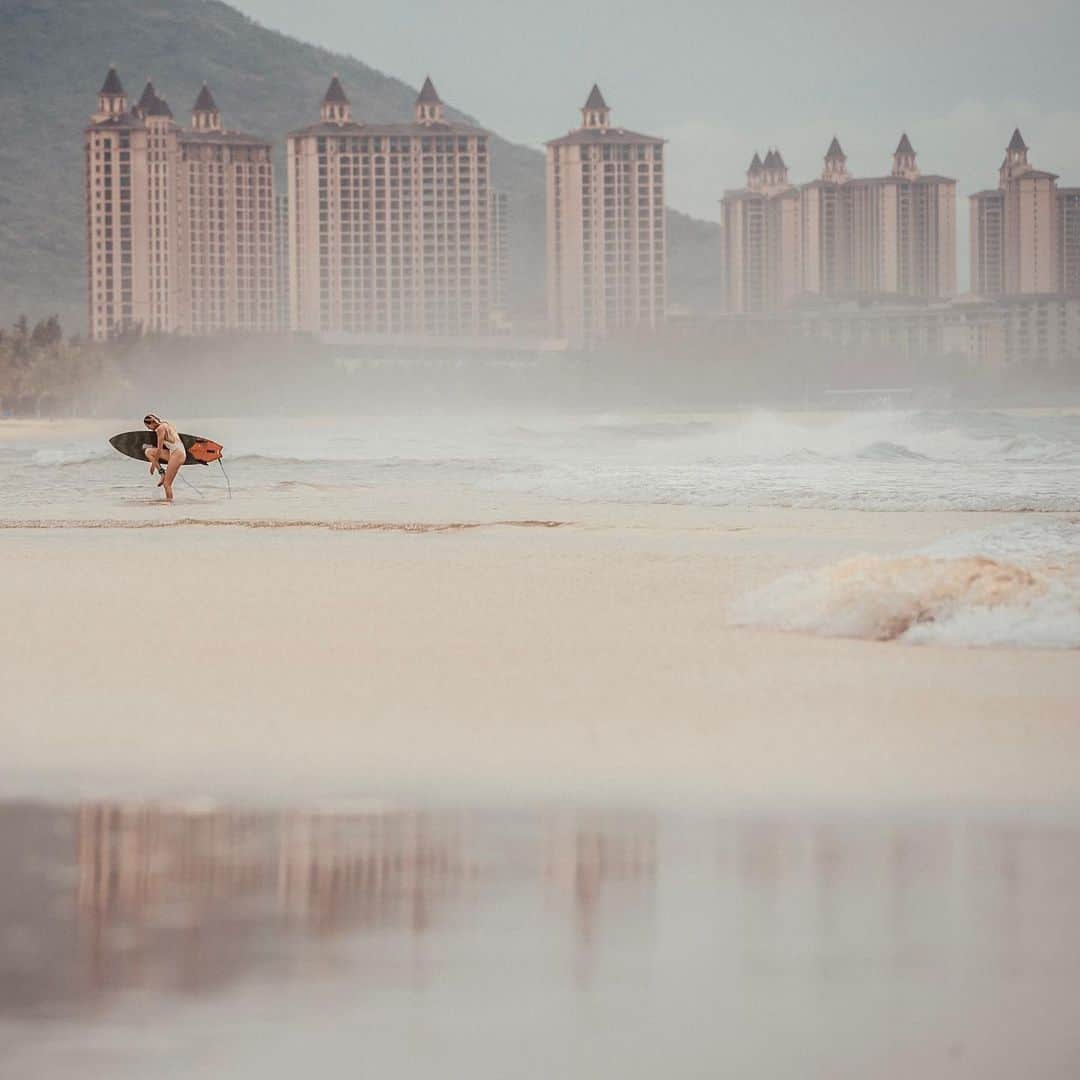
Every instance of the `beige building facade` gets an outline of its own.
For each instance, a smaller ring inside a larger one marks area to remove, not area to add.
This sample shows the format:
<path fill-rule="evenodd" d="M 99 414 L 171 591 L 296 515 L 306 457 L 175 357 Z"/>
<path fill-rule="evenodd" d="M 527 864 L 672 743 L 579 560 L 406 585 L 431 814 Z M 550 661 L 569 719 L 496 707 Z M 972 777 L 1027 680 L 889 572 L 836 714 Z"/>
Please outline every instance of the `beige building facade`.
<path fill-rule="evenodd" d="M 506 192 L 491 190 L 489 197 L 489 239 L 490 245 L 489 264 L 491 271 L 490 303 L 493 321 L 497 327 L 510 330 L 510 273 L 511 267 L 510 244 L 510 199 Z"/>
<path fill-rule="evenodd" d="M 955 237 L 955 180 L 921 173 L 906 133 L 895 150 L 889 176 L 857 179 L 848 172 L 846 156 L 835 137 L 828 149 L 821 178 L 798 187 L 791 184 L 780 151 L 771 149 L 763 161 L 756 153 L 750 166 L 745 187 L 726 192 L 723 198 L 725 308 L 734 313 L 780 311 L 805 300 L 887 296 L 940 301 L 956 292 Z"/>
<path fill-rule="evenodd" d="M 1080 187 L 1058 188 L 1058 202 L 1060 226 L 1059 241 L 1060 269 L 1060 290 L 1070 295 L 1080 295 Z"/>
<path fill-rule="evenodd" d="M 272 161 L 270 144 L 252 136 L 226 130 L 208 88 L 204 86 L 194 105 L 190 129 L 177 124 L 166 101 L 149 81 L 133 109 L 114 68 L 110 68 L 98 97 L 98 108 L 85 132 L 88 310 L 90 337 L 101 341 L 124 331 L 202 334 L 230 331 L 267 332 L 277 329 Z"/>
<path fill-rule="evenodd" d="M 719 317 L 728 337 L 746 340 L 793 339 L 831 343 L 843 350 L 865 350 L 869 358 L 879 350 L 912 358 L 962 357 L 972 369 L 985 373 L 1017 372 L 1054 375 L 1080 373 L 1080 296 L 1040 294 L 993 298 L 968 295 L 931 303 L 915 301 L 840 301 L 826 305 L 797 307 L 785 312 L 727 315 Z"/>
<path fill-rule="evenodd" d="M 416 99 L 413 122 L 386 125 L 357 122 L 340 81 L 335 75 L 322 102 L 320 122 L 288 135 L 290 323 L 294 330 L 320 334 L 383 335 L 406 337 L 483 336 L 492 333 L 490 156 L 487 131 L 450 121 L 429 78 Z"/>
<path fill-rule="evenodd" d="M 972 290 L 982 296 L 1015 296 L 1080 292 L 1080 188 L 1058 188 L 1056 174 L 1035 168 L 1029 160 L 1029 149 L 1017 128 L 1007 147 L 999 173 L 999 187 L 975 193 L 970 197 Z"/>
<path fill-rule="evenodd" d="M 609 108 L 598 87 L 594 86 L 583 108 L 580 127 L 547 144 L 547 289 L 550 332 L 574 349 L 589 348 L 612 335 L 621 336 L 652 332 L 664 322 L 666 309 L 666 271 L 667 259 L 663 140 L 612 126 Z"/>

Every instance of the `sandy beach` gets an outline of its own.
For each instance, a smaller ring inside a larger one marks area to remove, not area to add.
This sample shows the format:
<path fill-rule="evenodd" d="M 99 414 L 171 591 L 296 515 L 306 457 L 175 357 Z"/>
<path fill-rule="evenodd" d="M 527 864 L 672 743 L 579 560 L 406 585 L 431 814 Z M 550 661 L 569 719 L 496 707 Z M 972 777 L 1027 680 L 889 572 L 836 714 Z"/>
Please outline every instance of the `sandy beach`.
<path fill-rule="evenodd" d="M 291 1078 L 304 1070 L 395 1076 L 689 1076 L 1074 1077 L 1080 876 L 1080 431 L 1067 413 L 607 414 L 493 413 L 187 421 L 182 429 L 220 437 L 230 476 L 193 466 L 167 507 L 142 464 L 116 455 L 106 440 L 131 420 L 0 425 L 0 866 L 0 1073 L 44 1078 L 158 1076 Z"/>
<path fill-rule="evenodd" d="M 283 528 L 195 524 L 164 528 L 4 529 L 0 534 L 5 585 L 0 644 L 6 734 L 1 776 L 6 791 L 260 794 L 409 792 L 412 796 L 506 800 L 561 798 L 716 804 L 747 800 L 879 803 L 1070 803 L 1080 795 L 1080 682 L 1075 651 L 964 648 L 839 639 L 732 626 L 726 613 L 735 598 L 797 569 L 812 569 L 856 555 L 884 556 L 976 527 L 1019 520 L 1017 515 L 720 510 L 533 504 L 532 525 L 485 524 L 519 517 L 517 506 L 473 518 L 474 527 L 424 530 L 398 523 L 369 529 Z M 148 643 L 150 625 L 173 628 Z"/>

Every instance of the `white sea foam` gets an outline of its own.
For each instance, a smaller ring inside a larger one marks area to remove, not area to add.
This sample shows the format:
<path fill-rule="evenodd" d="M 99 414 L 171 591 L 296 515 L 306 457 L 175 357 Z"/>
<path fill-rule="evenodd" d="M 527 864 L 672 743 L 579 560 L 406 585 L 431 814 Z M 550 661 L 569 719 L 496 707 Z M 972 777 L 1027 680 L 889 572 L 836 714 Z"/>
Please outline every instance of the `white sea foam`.
<path fill-rule="evenodd" d="M 46 467 L 77 465 L 85 464 L 105 459 L 113 451 L 83 446 L 64 446 L 44 448 L 34 452 L 31 460 L 35 466 Z"/>
<path fill-rule="evenodd" d="M 893 558 L 861 556 L 816 571 L 789 575 L 739 600 L 730 613 L 734 623 L 829 636 L 909 643 L 1042 648 L 1080 648 L 1080 521 L 1054 521 L 1018 524 L 960 534 L 913 553 Z"/>

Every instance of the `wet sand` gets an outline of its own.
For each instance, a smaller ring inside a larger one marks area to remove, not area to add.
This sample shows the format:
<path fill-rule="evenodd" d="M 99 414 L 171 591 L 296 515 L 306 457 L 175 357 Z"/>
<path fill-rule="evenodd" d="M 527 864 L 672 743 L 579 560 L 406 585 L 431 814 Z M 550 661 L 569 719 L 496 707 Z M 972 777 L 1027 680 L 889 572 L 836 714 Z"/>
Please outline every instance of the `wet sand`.
<path fill-rule="evenodd" d="M 2 529 L 5 600 L 0 635 L 5 731 L 0 790 L 12 794 L 223 794 L 231 797 L 372 792 L 487 802 L 564 799 L 717 806 L 733 802 L 891 804 L 1074 804 L 1080 794 L 1080 683 L 1075 652 L 923 646 L 818 638 L 729 625 L 731 600 L 794 569 L 818 567 L 859 553 L 890 554 L 1015 515 L 703 510 L 551 504 L 456 516 L 480 527 L 450 531 L 406 529 L 419 520 L 438 527 L 456 519 L 433 514 L 361 531 L 216 525 L 149 529 Z M 534 522 L 518 527 L 486 523 L 506 519 Z"/>
<path fill-rule="evenodd" d="M 1079 819 L 1038 820 L 1024 815 L 894 815 L 749 813 L 700 817 L 563 810 L 501 814 L 371 803 L 333 808 L 291 805 L 276 809 L 100 801 L 58 807 L 0 804 L 0 1074 L 37 1080 L 331 1077 L 338 1075 L 602 1080 L 742 1076 L 797 1080 L 945 1078 L 952 1080 L 1069 1080 L 1080 1058 L 1076 906 L 1080 899 Z"/>

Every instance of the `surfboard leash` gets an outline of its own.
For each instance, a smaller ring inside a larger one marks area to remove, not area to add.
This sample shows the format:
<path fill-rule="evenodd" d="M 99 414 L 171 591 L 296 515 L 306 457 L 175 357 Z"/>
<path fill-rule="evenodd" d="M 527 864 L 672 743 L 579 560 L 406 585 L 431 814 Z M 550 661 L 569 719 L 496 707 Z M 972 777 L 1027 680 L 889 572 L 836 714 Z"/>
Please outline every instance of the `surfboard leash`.
<path fill-rule="evenodd" d="M 201 498 L 205 498 L 204 494 L 193 484 L 189 481 L 187 479 L 182 472 L 177 473 L 181 479 Z"/>
<path fill-rule="evenodd" d="M 204 494 L 184 476 L 183 471 L 177 473 L 177 476 L 182 480 L 201 498 L 205 498 Z M 160 476 L 165 477 L 166 469 L 159 464 L 158 471 Z"/>
<path fill-rule="evenodd" d="M 226 480 L 228 493 L 228 497 L 231 501 L 232 496 L 231 491 L 231 483 L 223 464 L 223 459 L 219 454 L 218 461 L 219 465 Z"/>

